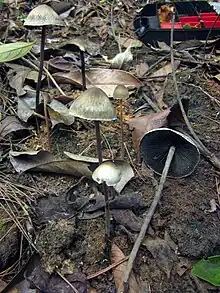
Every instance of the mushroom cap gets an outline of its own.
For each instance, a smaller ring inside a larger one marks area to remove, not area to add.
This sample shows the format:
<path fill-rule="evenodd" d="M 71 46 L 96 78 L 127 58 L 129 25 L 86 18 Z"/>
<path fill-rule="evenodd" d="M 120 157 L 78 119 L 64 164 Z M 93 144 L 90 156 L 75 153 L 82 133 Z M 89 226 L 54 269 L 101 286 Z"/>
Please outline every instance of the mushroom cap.
<path fill-rule="evenodd" d="M 129 96 L 129 92 L 127 88 L 128 87 L 126 87 L 123 85 L 117 85 L 113 93 L 113 98 L 115 99 L 119 99 L 124 100 L 128 98 Z"/>
<path fill-rule="evenodd" d="M 63 26 L 64 24 L 60 17 L 59 16 L 52 8 L 47 5 L 43 4 L 44 5 L 40 5 L 33 9 L 28 15 L 24 23 L 25 26 L 33 26 L 37 27 L 44 26 Z"/>
<path fill-rule="evenodd" d="M 108 121 L 115 120 L 116 118 L 116 113 L 114 108 L 107 95 L 100 88 L 94 87 L 88 89 L 81 94 L 73 103 L 70 108 L 70 114 L 76 117 L 82 118 L 83 119 L 99 121 Z"/>
<path fill-rule="evenodd" d="M 105 182 L 107 186 L 115 186 L 121 179 L 121 172 L 119 168 L 112 162 L 111 161 L 107 161 L 103 163 L 96 168 L 92 175 L 92 179 L 98 183 L 99 184 L 101 184 Z"/>
<path fill-rule="evenodd" d="M 168 175 L 170 177 L 185 177 L 191 174 L 194 170 L 199 161 L 200 157 L 199 151 L 197 147 L 191 139 L 187 136 L 177 131 L 171 129 L 165 128 L 161 128 L 159 129 L 155 129 L 145 134 L 141 141 L 140 146 L 140 150 L 144 163 L 152 169 L 158 174 L 162 174 L 163 170 L 170 147 L 173 146 L 176 148 L 169 170 Z"/>

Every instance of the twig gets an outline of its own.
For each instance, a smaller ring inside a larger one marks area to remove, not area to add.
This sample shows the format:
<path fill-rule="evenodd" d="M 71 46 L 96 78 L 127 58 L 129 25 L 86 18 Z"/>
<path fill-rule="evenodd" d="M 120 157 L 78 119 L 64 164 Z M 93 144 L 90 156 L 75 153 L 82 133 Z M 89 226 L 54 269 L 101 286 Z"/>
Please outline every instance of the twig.
<path fill-rule="evenodd" d="M 143 97 L 146 101 L 151 107 L 155 112 L 160 112 L 160 110 L 158 106 L 157 107 L 157 103 L 156 105 L 145 93 L 143 93 Z"/>
<path fill-rule="evenodd" d="M 79 292 L 66 278 L 58 271 L 55 272 L 72 288 L 74 292 L 75 293 L 79 293 Z"/>
<path fill-rule="evenodd" d="M 163 171 L 161 176 L 159 185 L 154 197 L 153 201 L 147 214 L 144 220 L 144 222 L 141 228 L 141 230 L 136 240 L 130 255 L 126 269 L 124 273 L 124 279 L 123 277 L 124 284 L 124 292 L 126 292 L 125 289 L 129 288 L 128 287 L 128 282 L 129 278 L 133 265 L 135 259 L 140 246 L 145 236 L 147 230 L 161 197 L 163 188 L 169 169 L 173 157 L 175 152 L 175 147 L 171 146 L 171 147 L 167 156 L 167 157 Z"/>
<path fill-rule="evenodd" d="M 175 15 L 175 11 L 173 14 L 171 32 L 170 44 L 171 52 L 171 59 L 172 73 L 175 90 L 177 100 L 179 104 L 181 111 L 182 115 L 187 126 L 197 145 L 201 152 L 216 168 L 220 169 L 220 160 L 211 152 L 206 148 L 196 134 L 191 125 L 185 112 L 181 99 L 177 83 L 176 75 L 175 71 L 174 60 L 173 39 L 174 25 Z"/>
<path fill-rule="evenodd" d="M 95 273 L 88 276 L 87 275 L 87 280 L 93 279 L 94 278 L 100 275 L 105 273 L 121 264 L 129 259 L 127 258 L 129 257 L 125 257 L 123 258 L 119 261 L 110 265 L 107 267 Z"/>

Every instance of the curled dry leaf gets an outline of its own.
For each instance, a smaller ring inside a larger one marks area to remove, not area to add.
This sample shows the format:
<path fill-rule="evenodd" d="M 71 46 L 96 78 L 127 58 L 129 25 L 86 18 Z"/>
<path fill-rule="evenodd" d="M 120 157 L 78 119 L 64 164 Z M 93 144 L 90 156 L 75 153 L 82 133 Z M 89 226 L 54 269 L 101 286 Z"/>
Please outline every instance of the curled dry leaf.
<path fill-rule="evenodd" d="M 140 41 L 136 39 L 121 37 L 117 37 L 117 39 L 116 37 L 117 41 L 122 47 L 126 48 L 130 47 L 133 48 L 138 48 L 142 47 L 143 43 Z"/>
<path fill-rule="evenodd" d="M 39 172 L 46 172 L 60 174 L 72 175 L 77 177 L 86 176 L 90 178 L 92 176 L 92 172 L 89 168 L 89 164 L 84 162 L 75 161 L 68 159 L 63 160 L 55 158 L 50 152 L 46 151 L 42 151 L 20 152 L 14 152 L 12 151 L 9 153 L 10 157 L 10 161 L 14 168 L 18 172 L 32 171 Z"/>
<path fill-rule="evenodd" d="M 134 177 L 134 173 L 133 170 L 130 165 L 126 161 L 122 160 L 115 160 L 114 163 L 120 170 L 121 172 L 121 180 L 114 186 L 115 190 L 119 192 L 120 193 L 128 182 Z M 98 159 L 96 158 L 84 156 L 73 154 L 69 152 L 64 152 L 64 154 L 68 156 L 70 158 L 77 161 L 86 162 L 91 164 L 91 169 L 94 169 L 95 165 L 96 167 L 98 163 Z M 103 159 L 103 161 L 106 161 L 108 159 Z M 93 163 L 93 167 L 92 165 Z"/>
<path fill-rule="evenodd" d="M 88 88 L 93 87 L 98 87 L 102 89 L 109 97 L 113 97 L 113 93 L 117 85 L 124 85 L 129 88 L 133 89 L 141 86 L 143 84 L 131 74 L 125 71 L 116 69 L 108 69 L 98 68 L 96 69 L 86 70 L 86 83 Z M 65 73 L 61 72 L 53 74 L 53 78 L 54 77 L 58 83 L 71 84 L 82 87 L 82 80 L 80 71 L 71 71 L 73 72 Z"/>
<path fill-rule="evenodd" d="M 136 66 L 136 73 L 138 77 L 143 77 L 147 71 L 148 71 L 149 67 L 147 63 L 141 62 L 143 63 L 141 63 L 137 65 Z"/>
<path fill-rule="evenodd" d="M 27 86 L 24 87 L 26 93 L 24 96 L 20 97 L 18 97 L 17 114 L 20 119 L 25 122 L 29 121 L 28 120 L 33 114 L 35 110 L 36 100 L 36 91 Z"/>
<path fill-rule="evenodd" d="M 48 106 L 49 117 L 50 117 L 52 123 L 52 127 L 53 127 L 59 123 L 62 123 L 66 125 L 71 125 L 74 121 L 75 120 L 73 116 L 69 114 L 69 109 L 64 105 L 60 102 L 56 100 L 52 100 L 52 101 Z"/>
<path fill-rule="evenodd" d="M 134 146 L 137 152 L 139 152 L 139 146 L 140 142 L 143 137 L 147 132 L 156 128 L 160 128 L 167 125 L 167 117 L 170 112 L 169 108 L 168 110 L 162 111 L 154 114 L 150 114 L 139 117 L 134 118 L 128 121 L 127 122 L 129 126 L 130 130 L 132 130 L 132 137 Z"/>
<path fill-rule="evenodd" d="M 131 47 L 128 47 L 124 52 L 120 53 L 117 54 L 111 61 L 111 68 L 120 69 L 124 67 L 122 66 L 129 62 L 133 60 L 133 56 L 131 52 Z"/>
<path fill-rule="evenodd" d="M 124 288 L 123 281 L 124 273 L 126 269 L 127 265 L 127 262 L 125 262 L 112 269 L 116 288 L 118 293 L 124 292 Z M 111 248 L 111 263 L 115 263 L 118 262 L 125 257 L 124 253 L 121 250 L 117 245 L 113 244 Z M 129 280 L 129 289 L 128 293 L 141 293 L 141 290 L 138 284 L 134 274 L 132 271 Z"/>
<path fill-rule="evenodd" d="M 21 131 L 26 130 L 28 129 L 22 125 L 18 119 L 14 116 L 8 116 L 0 122 L 0 137 L 4 137 L 9 134 L 13 132 Z"/>

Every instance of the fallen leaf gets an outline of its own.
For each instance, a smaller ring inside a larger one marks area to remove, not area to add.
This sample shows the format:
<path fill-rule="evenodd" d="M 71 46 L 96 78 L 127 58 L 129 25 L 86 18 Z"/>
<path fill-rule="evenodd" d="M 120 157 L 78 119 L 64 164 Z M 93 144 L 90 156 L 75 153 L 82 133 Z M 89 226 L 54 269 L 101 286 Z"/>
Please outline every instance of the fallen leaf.
<path fill-rule="evenodd" d="M 172 67 L 171 63 L 168 63 L 168 64 L 158 70 L 149 76 L 149 78 L 164 77 L 165 77 L 171 73 L 172 73 Z M 182 61 L 176 60 L 174 62 L 174 70 L 176 70 L 179 66 L 181 62 Z"/>
<path fill-rule="evenodd" d="M 116 287 L 118 293 L 124 292 L 124 286 L 123 281 L 124 273 L 127 267 L 127 262 L 125 262 L 112 269 L 114 280 Z M 111 263 L 115 263 L 118 262 L 126 256 L 124 254 L 119 247 L 114 244 L 113 244 L 111 248 Z M 128 293 L 141 293 L 141 291 L 134 274 L 135 273 L 131 272 L 129 280 L 129 289 Z"/>
<path fill-rule="evenodd" d="M 115 160 L 114 163 L 120 170 L 121 172 L 121 179 L 114 187 L 114 189 L 120 193 L 128 182 L 134 177 L 134 173 L 133 170 L 130 165 L 126 161 L 122 160 Z M 73 154 L 69 152 L 64 152 L 65 155 L 74 160 L 81 161 L 81 162 L 94 163 L 97 167 L 98 161 L 98 159 L 96 158 L 84 156 Z M 103 159 L 103 161 L 106 161 L 108 159 Z M 92 166 L 91 169 L 93 169 Z"/>
<path fill-rule="evenodd" d="M 181 127 L 186 124 L 185 123 L 179 104 L 180 103 L 175 103 L 170 109 L 170 113 L 169 113 L 167 118 L 168 124 L 168 126 L 172 128 L 173 127 Z M 183 107 L 185 111 L 186 115 L 188 113 L 189 105 L 189 99 L 184 98 L 180 101 L 182 101 Z"/>
<path fill-rule="evenodd" d="M 142 219 L 137 217 L 131 210 L 127 209 L 112 209 L 111 212 L 116 222 L 120 224 L 126 228 L 131 230 L 135 232 L 139 232 L 143 223 L 142 224 Z"/>
<path fill-rule="evenodd" d="M 49 116 L 51 120 L 52 124 L 52 128 L 59 123 L 62 123 L 66 125 L 70 125 L 74 122 L 75 118 L 71 115 L 69 113 L 69 109 L 64 105 L 60 102 L 56 100 L 51 100 L 53 101 L 49 104 L 48 105 L 48 110 Z"/>
<path fill-rule="evenodd" d="M 95 69 L 86 70 L 86 80 L 87 88 L 94 87 L 98 87 L 102 89 L 109 97 L 113 97 L 113 93 L 117 85 L 124 85 L 129 88 L 133 89 L 141 86 L 143 84 L 131 74 L 125 71 L 116 69 L 107 69 L 99 68 Z M 54 73 L 53 76 L 58 83 L 64 83 L 71 84 L 82 87 L 82 79 L 80 71 L 72 71 L 68 73 L 58 72 L 60 73 Z"/>
<path fill-rule="evenodd" d="M 175 262 L 177 259 L 175 252 L 173 251 L 166 241 L 158 237 L 154 239 L 150 239 L 149 237 L 150 236 L 146 237 L 142 243 L 150 252 L 154 258 L 157 265 L 162 271 L 166 274 L 167 278 L 170 278 L 170 274 Z"/>
<path fill-rule="evenodd" d="M 143 63 L 141 63 L 137 65 L 136 66 L 136 75 L 139 77 L 143 77 L 147 71 L 148 71 L 149 67 L 147 63 L 141 62 Z"/>
<path fill-rule="evenodd" d="M 117 54 L 111 61 L 111 68 L 120 69 L 124 67 L 122 66 L 129 62 L 133 60 L 133 56 L 131 52 L 131 47 L 128 47 L 124 52 L 120 53 Z"/>
<path fill-rule="evenodd" d="M 8 116 L 0 122 L 0 137 L 4 137 L 9 134 L 13 132 L 24 131 L 24 130 L 27 131 L 27 128 L 22 125 L 18 119 L 14 116 Z"/>
<path fill-rule="evenodd" d="M 157 103 L 160 110 L 164 110 L 168 108 L 167 104 L 163 101 L 164 93 L 167 83 L 168 79 L 166 77 L 164 81 L 165 82 L 149 82 L 148 84 L 150 88 L 154 99 Z"/>
<path fill-rule="evenodd" d="M 128 121 L 127 122 L 129 126 L 130 130 L 132 130 L 132 138 L 135 150 L 139 153 L 139 148 L 140 142 L 143 137 L 147 132 L 156 128 L 160 128 L 167 125 L 167 117 L 170 112 L 169 108 L 168 110 L 162 111 L 157 113 L 145 115 L 143 116 L 134 118 Z"/>
<path fill-rule="evenodd" d="M 142 47 L 143 43 L 140 41 L 136 39 L 121 37 L 117 37 L 117 39 L 116 37 L 117 41 L 122 47 L 126 48 L 130 47 L 133 48 L 138 48 Z"/>
<path fill-rule="evenodd" d="M 20 119 L 25 122 L 29 121 L 28 120 L 33 114 L 35 110 L 36 102 L 36 91 L 28 87 L 24 87 L 25 91 L 26 89 L 26 94 L 21 97 L 18 97 L 17 114 Z"/>
<path fill-rule="evenodd" d="M 220 73 L 216 75 L 213 77 L 219 81 L 220 81 Z"/>
<path fill-rule="evenodd" d="M 77 177 L 86 176 L 90 178 L 92 176 L 92 172 L 89 168 L 89 164 L 84 162 L 74 161 L 69 159 L 61 160 L 63 159 L 58 159 L 51 154 L 50 152 L 46 151 L 42 151 L 20 152 L 16 152 L 10 151 L 9 155 L 10 157 L 10 161 L 14 168 L 18 172 L 32 171 L 39 172 L 46 172 L 60 174 L 72 175 Z"/>
<path fill-rule="evenodd" d="M 67 60 L 61 56 L 57 56 L 57 57 L 50 59 L 48 63 L 48 67 L 52 72 L 61 71 L 67 71 L 67 72 L 76 70 L 77 68 L 75 64 L 73 64 L 73 62 Z"/>

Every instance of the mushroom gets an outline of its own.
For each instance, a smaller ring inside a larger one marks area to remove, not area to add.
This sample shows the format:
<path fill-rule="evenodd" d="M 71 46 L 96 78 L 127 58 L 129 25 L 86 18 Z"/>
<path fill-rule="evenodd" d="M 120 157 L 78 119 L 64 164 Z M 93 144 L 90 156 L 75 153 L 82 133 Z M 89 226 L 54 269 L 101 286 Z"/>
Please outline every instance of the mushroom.
<path fill-rule="evenodd" d="M 63 22 L 57 13 L 50 7 L 44 4 L 38 6 L 31 11 L 27 17 L 24 23 L 25 26 L 30 27 L 42 27 L 41 37 L 40 56 L 40 64 L 39 69 L 38 80 L 36 88 L 36 111 L 39 104 L 40 96 L 40 91 L 42 75 L 43 71 L 44 57 L 45 37 L 46 33 L 46 28 L 50 26 L 63 26 L 64 24 Z"/>
<path fill-rule="evenodd" d="M 169 169 L 168 176 L 171 177 L 179 177 L 177 178 L 185 177 L 191 174 L 194 170 L 198 163 L 200 158 L 200 154 L 198 149 L 192 139 L 185 135 L 177 131 L 167 128 L 162 128 L 156 129 L 146 133 L 142 139 L 140 145 L 140 149 L 141 155 L 145 164 L 151 168 L 155 173 L 162 174 L 169 150 L 172 146 L 175 147 L 175 152 Z"/>
<path fill-rule="evenodd" d="M 106 233 L 107 241 L 109 240 L 110 234 L 110 213 L 109 202 L 108 187 L 112 186 L 114 187 L 121 179 L 121 172 L 120 170 L 114 163 L 110 161 L 106 161 L 98 166 L 95 170 L 92 175 L 92 179 L 99 184 L 103 184 L 104 193 L 105 199 L 105 211 L 106 229 Z"/>
<path fill-rule="evenodd" d="M 107 95 L 100 88 L 94 87 L 88 89 L 81 94 L 73 103 L 70 108 L 70 114 L 76 117 L 88 120 L 94 121 L 95 125 L 96 134 L 97 148 L 98 159 L 100 165 L 102 162 L 102 149 L 101 144 L 100 125 L 100 121 L 111 121 L 117 119 L 116 115 L 115 110 Z"/>
<path fill-rule="evenodd" d="M 129 95 L 129 92 L 127 88 L 123 85 L 118 85 L 115 89 L 113 94 L 113 98 L 116 99 L 120 100 L 120 104 L 119 113 L 120 117 L 121 135 L 121 157 L 123 160 L 124 154 L 124 138 L 123 121 L 123 111 L 122 106 L 123 100 L 128 99 Z"/>

